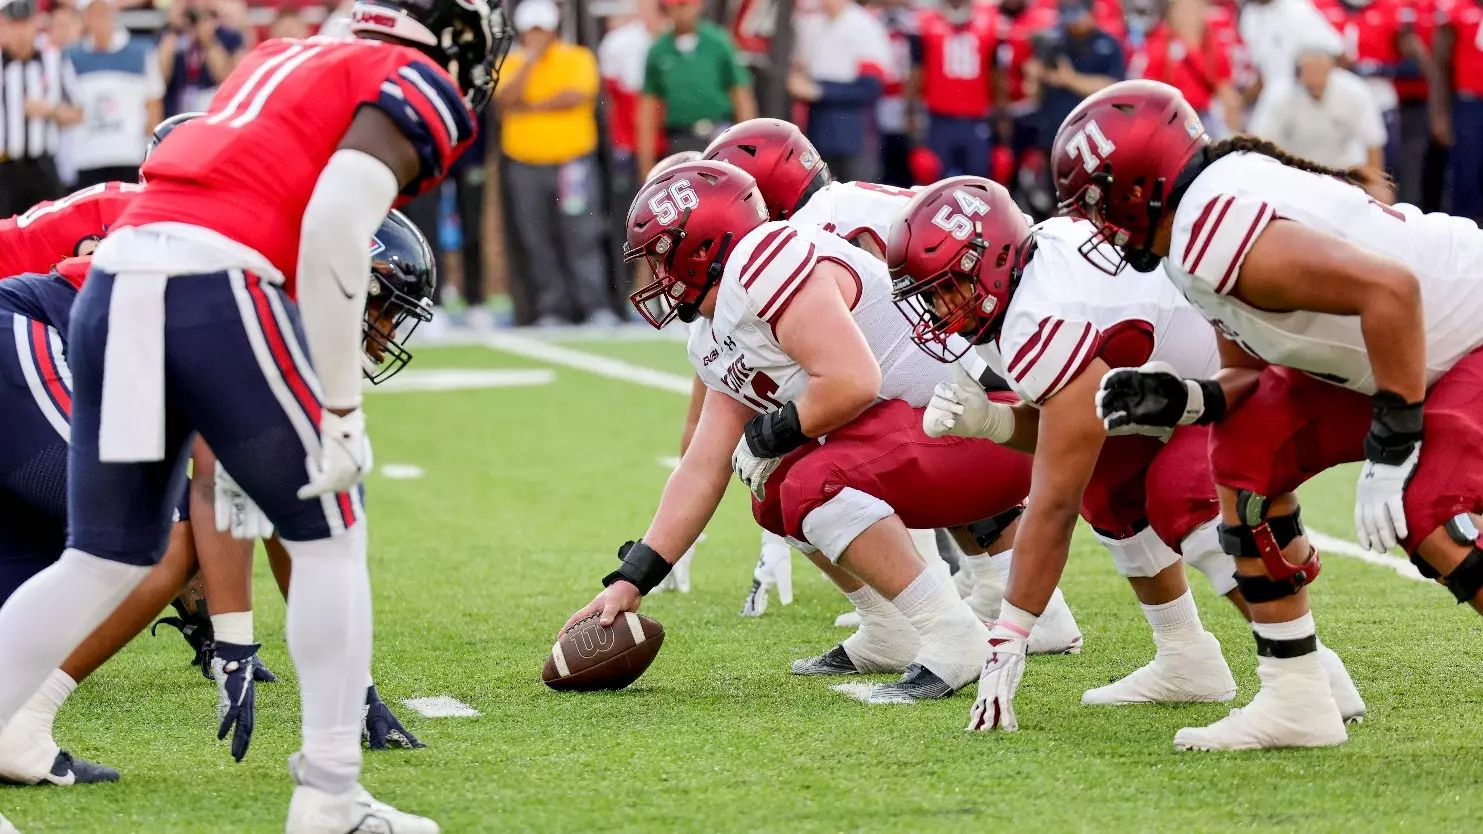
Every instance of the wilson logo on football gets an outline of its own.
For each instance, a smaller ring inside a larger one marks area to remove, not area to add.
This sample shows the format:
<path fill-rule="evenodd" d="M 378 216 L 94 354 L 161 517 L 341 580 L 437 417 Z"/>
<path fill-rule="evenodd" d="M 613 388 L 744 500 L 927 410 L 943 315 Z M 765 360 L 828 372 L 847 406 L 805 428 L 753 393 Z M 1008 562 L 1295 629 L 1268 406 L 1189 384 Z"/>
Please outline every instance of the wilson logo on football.
<path fill-rule="evenodd" d="M 572 643 L 581 657 L 589 659 L 611 648 L 615 640 L 615 629 L 601 627 L 596 619 L 592 619 L 570 635 Z"/>

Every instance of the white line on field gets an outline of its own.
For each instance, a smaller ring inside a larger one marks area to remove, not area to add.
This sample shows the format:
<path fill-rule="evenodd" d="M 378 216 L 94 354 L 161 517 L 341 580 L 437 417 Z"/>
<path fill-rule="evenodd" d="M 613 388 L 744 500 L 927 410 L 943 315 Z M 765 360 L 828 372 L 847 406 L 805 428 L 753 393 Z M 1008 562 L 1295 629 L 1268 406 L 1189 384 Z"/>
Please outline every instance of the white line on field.
<path fill-rule="evenodd" d="M 508 333 L 493 333 L 485 335 L 478 343 L 487 347 L 535 360 L 564 366 L 599 375 L 648 387 L 680 394 L 689 394 L 692 386 L 691 378 L 630 363 L 621 360 Z"/>
<path fill-rule="evenodd" d="M 380 475 L 388 479 L 399 480 L 417 479 L 424 476 L 424 470 L 419 466 L 412 464 L 387 463 L 380 466 L 379 471 Z"/>
<path fill-rule="evenodd" d="M 668 456 L 660 456 L 655 459 L 658 465 L 667 469 L 673 470 L 679 467 L 680 461 L 680 457 Z"/>
<path fill-rule="evenodd" d="M 436 696 L 419 698 L 404 699 L 403 704 L 424 716 L 432 718 L 450 718 L 477 717 L 482 714 L 470 706 L 450 696 Z"/>
<path fill-rule="evenodd" d="M 1322 551 L 1331 552 L 1359 559 L 1371 564 L 1388 568 L 1404 578 L 1429 583 L 1409 561 L 1387 555 L 1376 554 L 1365 549 L 1356 543 L 1348 540 L 1337 538 L 1309 528 L 1306 533 L 1311 542 Z"/>
<path fill-rule="evenodd" d="M 689 378 L 599 355 L 508 333 L 494 333 L 482 337 L 478 342 L 484 346 L 532 359 L 571 367 L 591 373 L 656 389 L 685 394 L 690 392 L 692 382 Z M 1327 551 L 1350 557 L 1392 570 L 1403 578 L 1427 582 L 1407 560 L 1371 553 L 1354 542 L 1328 535 L 1310 528 L 1307 533 L 1314 545 Z M 679 464 L 677 458 L 661 457 L 655 460 L 659 465 L 673 468 Z"/>
<path fill-rule="evenodd" d="M 447 369 L 407 370 L 373 387 L 367 380 L 364 391 L 378 393 L 398 393 L 416 391 L 449 391 L 475 389 L 539 386 L 552 384 L 556 378 L 555 372 L 549 369 Z"/>

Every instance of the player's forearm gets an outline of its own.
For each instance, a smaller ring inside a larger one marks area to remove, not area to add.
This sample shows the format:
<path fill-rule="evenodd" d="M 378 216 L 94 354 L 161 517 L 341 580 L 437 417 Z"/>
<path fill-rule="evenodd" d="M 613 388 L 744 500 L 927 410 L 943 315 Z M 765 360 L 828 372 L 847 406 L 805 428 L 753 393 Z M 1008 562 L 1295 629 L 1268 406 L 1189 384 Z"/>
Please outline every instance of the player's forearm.
<path fill-rule="evenodd" d="M 879 371 L 866 378 L 856 374 L 844 374 L 833 376 L 811 376 L 807 386 L 797 402 L 800 425 L 805 435 L 811 438 L 821 437 L 846 425 L 855 419 L 874 403 L 879 390 Z"/>
<path fill-rule="evenodd" d="M 1018 608 L 1038 615 L 1044 612 L 1065 568 L 1072 536 L 1079 509 L 1077 502 L 1063 496 L 1034 495 L 1034 500 L 1029 502 L 1016 534 L 1013 559 L 1004 599 Z"/>
<path fill-rule="evenodd" d="M 1219 370 L 1214 378 L 1220 385 L 1225 400 L 1227 412 L 1235 407 L 1254 392 L 1261 375 L 1261 370 L 1244 367 L 1230 367 Z"/>
<path fill-rule="evenodd" d="M 1413 272 L 1396 263 L 1391 275 L 1373 284 L 1360 311 L 1361 327 L 1377 389 L 1394 392 L 1410 403 L 1419 402 L 1426 394 L 1426 353 L 1425 328 L 1419 282 Z"/>
<path fill-rule="evenodd" d="M 1000 444 L 1009 448 L 1031 454 L 1035 452 L 1038 439 L 1039 418 L 1040 410 L 1026 403 L 1020 403 L 1011 407 L 1014 418 L 1014 429 L 1009 439 Z"/>
<path fill-rule="evenodd" d="M 697 471 L 699 467 L 687 465 L 683 459 L 681 465 L 668 479 L 655 515 L 643 538 L 643 542 L 673 564 L 693 545 L 705 528 L 720 502 L 729 482 L 729 470 L 716 475 Z"/>

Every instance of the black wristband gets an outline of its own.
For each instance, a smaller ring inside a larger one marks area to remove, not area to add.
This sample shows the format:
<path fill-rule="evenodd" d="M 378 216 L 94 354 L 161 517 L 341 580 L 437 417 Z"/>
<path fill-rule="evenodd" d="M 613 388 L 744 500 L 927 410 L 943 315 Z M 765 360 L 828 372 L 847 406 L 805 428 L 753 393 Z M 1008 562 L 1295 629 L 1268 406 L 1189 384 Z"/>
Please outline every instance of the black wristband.
<path fill-rule="evenodd" d="M 618 555 L 620 562 L 618 569 L 603 578 L 602 583 L 604 588 L 620 580 L 625 580 L 635 585 L 644 596 L 666 578 L 673 566 L 659 554 L 641 541 L 628 541 L 618 549 Z"/>
<path fill-rule="evenodd" d="M 780 457 L 808 443 L 811 439 L 803 433 L 796 405 L 791 401 L 778 410 L 751 418 L 745 425 L 744 435 L 753 454 L 764 459 Z"/>
<path fill-rule="evenodd" d="M 1227 402 L 1225 393 L 1219 382 L 1213 379 L 1196 381 L 1202 392 L 1204 404 L 1204 412 L 1195 420 L 1195 425 L 1205 425 L 1215 423 L 1224 419 L 1227 411 Z"/>
<path fill-rule="evenodd" d="M 1372 420 L 1370 430 L 1364 441 L 1365 457 L 1370 462 L 1394 466 L 1402 464 L 1410 455 L 1422 438 L 1424 401 L 1408 404 L 1404 398 L 1394 392 L 1382 390 L 1376 392 L 1372 399 Z"/>

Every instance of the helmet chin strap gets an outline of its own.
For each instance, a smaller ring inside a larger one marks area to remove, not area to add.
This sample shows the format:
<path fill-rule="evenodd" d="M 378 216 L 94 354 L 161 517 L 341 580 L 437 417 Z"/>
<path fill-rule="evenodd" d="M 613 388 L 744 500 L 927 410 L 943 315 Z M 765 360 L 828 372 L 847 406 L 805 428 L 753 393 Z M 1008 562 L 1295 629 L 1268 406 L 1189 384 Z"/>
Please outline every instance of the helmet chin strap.
<path fill-rule="evenodd" d="M 1141 273 L 1153 272 L 1157 268 L 1163 258 L 1152 251 L 1152 244 L 1166 209 L 1179 201 L 1183 194 L 1208 164 L 1203 149 L 1191 158 L 1176 176 L 1171 187 L 1165 189 L 1165 180 L 1161 178 L 1154 183 L 1152 198 L 1148 204 L 1149 231 L 1142 245 L 1136 249 L 1125 250 L 1124 259 L 1129 266 Z"/>
<path fill-rule="evenodd" d="M 716 254 L 707 268 L 706 281 L 694 303 L 680 302 L 675 305 L 676 315 L 683 322 L 688 324 L 694 321 L 699 314 L 699 305 L 724 274 L 724 265 L 726 254 L 734 235 L 728 231 L 722 238 L 718 245 Z"/>

